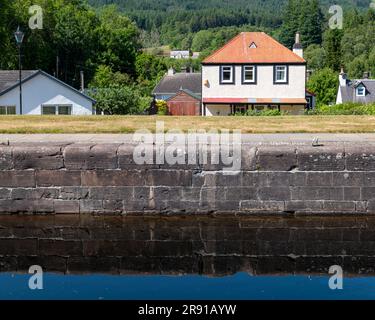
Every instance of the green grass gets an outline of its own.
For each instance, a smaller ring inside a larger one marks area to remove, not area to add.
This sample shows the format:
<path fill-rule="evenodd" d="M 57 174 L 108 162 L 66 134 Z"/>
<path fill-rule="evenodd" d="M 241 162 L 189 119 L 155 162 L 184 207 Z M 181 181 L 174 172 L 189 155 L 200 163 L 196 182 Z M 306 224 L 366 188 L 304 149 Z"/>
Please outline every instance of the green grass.
<path fill-rule="evenodd" d="M 147 129 L 154 133 L 157 121 L 164 122 L 165 130 L 174 129 L 179 129 L 185 132 L 192 129 L 201 129 L 208 130 L 212 129 L 221 130 L 225 129 L 232 130 L 238 129 L 245 133 L 375 133 L 375 116 L 361 115 L 312 115 L 308 116 L 262 116 L 254 117 L 250 116 L 244 117 L 185 117 L 163 116 L 0 116 L 0 134 L 22 134 L 45 133 L 51 134 L 74 133 L 132 133 L 140 129 Z"/>

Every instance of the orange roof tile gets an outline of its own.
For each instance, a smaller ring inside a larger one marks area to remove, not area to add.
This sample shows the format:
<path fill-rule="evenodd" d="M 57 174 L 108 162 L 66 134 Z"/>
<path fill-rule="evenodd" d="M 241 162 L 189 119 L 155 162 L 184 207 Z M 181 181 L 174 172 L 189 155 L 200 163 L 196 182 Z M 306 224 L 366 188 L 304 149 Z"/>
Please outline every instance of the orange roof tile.
<path fill-rule="evenodd" d="M 268 35 L 263 32 L 242 32 L 227 43 L 204 60 L 202 64 L 229 63 L 305 63 L 305 60 L 284 46 Z M 257 47 L 250 48 L 253 42 Z"/>

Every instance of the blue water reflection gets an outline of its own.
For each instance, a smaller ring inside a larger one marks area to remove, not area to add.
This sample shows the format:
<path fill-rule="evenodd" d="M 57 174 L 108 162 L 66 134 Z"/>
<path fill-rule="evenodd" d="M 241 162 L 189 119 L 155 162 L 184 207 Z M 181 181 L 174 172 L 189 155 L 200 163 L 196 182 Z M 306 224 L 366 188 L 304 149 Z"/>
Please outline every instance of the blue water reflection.
<path fill-rule="evenodd" d="M 330 290 L 328 284 L 328 276 L 253 276 L 243 273 L 221 278 L 213 278 L 202 276 L 122 276 L 100 275 L 68 275 L 44 274 L 44 290 L 30 290 L 28 286 L 30 275 L 5 273 L 0 275 L 0 299 L 84 299 L 122 299 L 126 300 L 149 299 L 171 299 L 175 300 L 184 299 L 192 300 L 209 299 L 236 299 L 247 300 L 270 299 L 274 300 L 289 299 L 375 299 L 375 277 L 344 278 L 344 290 Z"/>

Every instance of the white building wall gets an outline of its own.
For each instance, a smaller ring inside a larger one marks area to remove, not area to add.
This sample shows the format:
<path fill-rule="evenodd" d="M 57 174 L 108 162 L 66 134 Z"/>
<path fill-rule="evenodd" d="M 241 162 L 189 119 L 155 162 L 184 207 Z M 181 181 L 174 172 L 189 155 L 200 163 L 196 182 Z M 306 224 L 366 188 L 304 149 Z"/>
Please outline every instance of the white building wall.
<path fill-rule="evenodd" d="M 226 116 L 230 115 L 231 112 L 230 105 L 217 105 L 211 104 L 206 106 L 206 116 Z"/>
<path fill-rule="evenodd" d="M 42 74 L 41 73 L 23 84 L 22 88 L 23 90 L 23 114 L 34 115 L 41 115 L 41 105 L 72 105 L 72 115 L 92 115 L 93 102 L 63 85 L 53 80 Z M 19 87 L 17 87 L 0 97 L 0 106 L 8 105 L 12 106 L 16 105 L 17 114 L 20 114 L 19 99 Z"/>
<path fill-rule="evenodd" d="M 202 68 L 202 97 L 205 98 L 305 98 L 306 74 L 306 65 L 289 65 L 289 83 L 274 85 L 274 65 L 257 65 L 257 85 L 242 84 L 242 66 L 238 65 L 235 66 L 235 84 L 220 84 L 220 65 L 204 65 Z M 208 80 L 208 86 L 204 85 L 206 80 Z"/>

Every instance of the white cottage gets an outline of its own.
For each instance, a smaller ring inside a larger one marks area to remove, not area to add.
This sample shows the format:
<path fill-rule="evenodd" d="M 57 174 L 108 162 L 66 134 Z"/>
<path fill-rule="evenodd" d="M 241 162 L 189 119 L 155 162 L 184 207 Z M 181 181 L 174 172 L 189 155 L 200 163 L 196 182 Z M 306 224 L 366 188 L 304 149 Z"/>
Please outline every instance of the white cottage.
<path fill-rule="evenodd" d="M 221 115 L 228 115 L 249 110 L 257 110 L 276 109 L 294 114 L 303 114 L 307 106 L 306 93 L 306 62 L 303 58 L 303 51 L 299 35 L 296 36 L 296 42 L 292 51 L 287 48 L 263 32 L 242 32 L 221 48 L 205 59 L 202 63 L 202 115 L 212 116 Z"/>
<path fill-rule="evenodd" d="M 31 115 L 93 115 L 93 107 L 95 100 L 86 95 L 56 78 L 40 70 L 26 70 L 22 72 L 22 102 L 23 106 L 22 114 Z M 12 70 L 0 70 L 0 115 L 20 114 L 19 89 L 19 72 Z"/>

